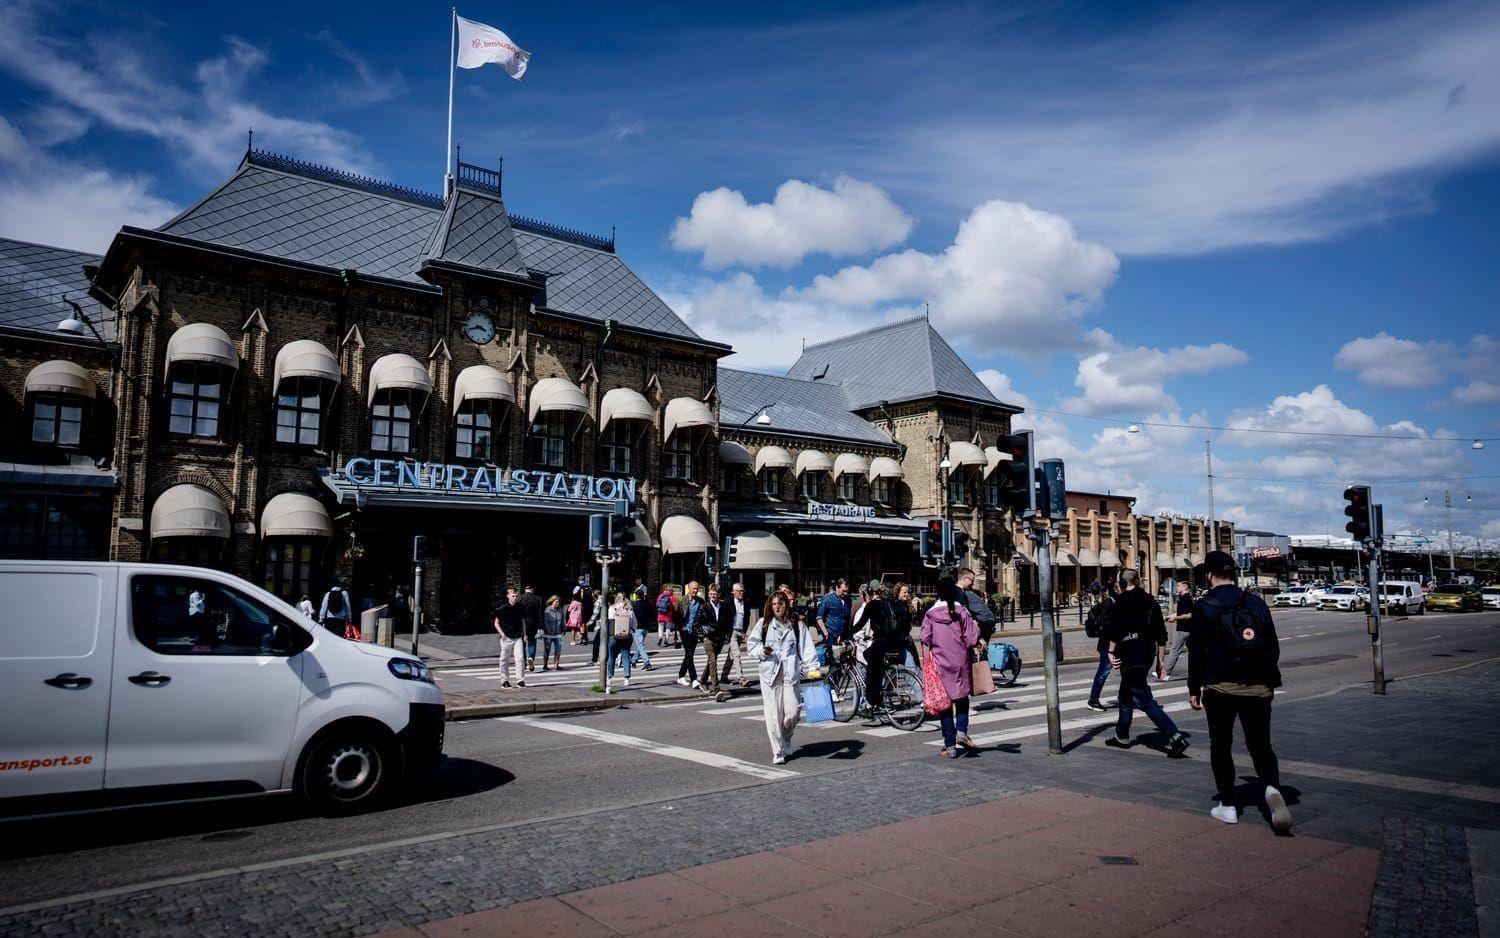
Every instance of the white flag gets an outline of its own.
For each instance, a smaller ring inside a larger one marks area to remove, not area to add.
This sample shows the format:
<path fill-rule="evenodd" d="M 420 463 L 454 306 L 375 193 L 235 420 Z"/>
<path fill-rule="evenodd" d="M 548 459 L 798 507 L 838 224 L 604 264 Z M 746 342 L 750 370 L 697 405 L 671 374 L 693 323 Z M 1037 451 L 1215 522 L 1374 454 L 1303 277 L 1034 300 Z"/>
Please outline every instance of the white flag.
<path fill-rule="evenodd" d="M 477 68 L 490 63 L 499 64 L 512 77 L 519 80 L 523 77 L 531 54 L 515 45 L 504 32 L 484 24 L 457 17 L 458 39 L 457 66 L 468 69 Z"/>

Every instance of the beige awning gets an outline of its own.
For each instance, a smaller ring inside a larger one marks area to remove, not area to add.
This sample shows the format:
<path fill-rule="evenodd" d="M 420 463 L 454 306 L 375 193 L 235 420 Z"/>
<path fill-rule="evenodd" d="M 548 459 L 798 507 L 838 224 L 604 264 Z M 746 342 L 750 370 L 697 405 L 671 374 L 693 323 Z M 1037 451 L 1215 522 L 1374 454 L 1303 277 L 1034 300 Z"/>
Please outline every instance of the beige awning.
<path fill-rule="evenodd" d="M 401 353 L 387 354 L 375 361 L 370 370 L 367 403 L 372 405 L 377 391 L 391 389 L 406 389 L 426 395 L 432 392 L 432 383 L 426 368 L 412 356 Z"/>
<path fill-rule="evenodd" d="M 1083 548 L 1078 552 L 1077 557 L 1078 565 L 1089 567 L 1099 566 L 1100 561 L 1099 556 L 1093 549 Z"/>
<path fill-rule="evenodd" d="M 1107 567 L 1119 567 L 1122 565 L 1119 557 L 1114 550 L 1104 549 L 1099 552 L 1098 562 L 1100 566 Z"/>
<path fill-rule="evenodd" d="M 1056 550 L 1053 557 L 1053 564 L 1059 566 L 1078 566 L 1078 557 L 1067 549 L 1059 547 Z"/>
<path fill-rule="evenodd" d="M 609 390 L 601 400 L 598 426 L 601 433 L 606 429 L 613 419 L 651 421 L 654 416 L 654 409 L 642 394 L 632 389 L 620 387 Z"/>
<path fill-rule="evenodd" d="M 637 547 L 652 548 L 658 546 L 643 522 L 637 519 L 632 524 L 625 533 L 624 546 L 629 547 Z"/>
<path fill-rule="evenodd" d="M 232 369 L 237 369 L 239 365 L 238 353 L 228 334 L 217 326 L 205 323 L 191 323 L 176 330 L 168 341 L 166 352 L 166 360 L 168 367 L 175 362 L 194 361 L 216 364 Z"/>
<path fill-rule="evenodd" d="M 988 477 L 1003 463 L 1011 461 L 1011 455 L 991 446 L 984 449 L 985 463 L 984 476 Z"/>
<path fill-rule="evenodd" d="M 869 461 L 866 457 L 851 453 L 842 453 L 835 459 L 833 469 L 833 477 L 837 479 L 847 472 L 862 476 L 867 474 L 870 468 Z"/>
<path fill-rule="evenodd" d="M 276 392 L 284 378 L 309 377 L 330 382 L 336 386 L 341 380 L 341 372 L 337 358 L 320 343 L 314 340 L 306 339 L 291 342 L 279 349 L 274 362 L 272 392 Z"/>
<path fill-rule="evenodd" d="M 540 413 L 546 412 L 587 413 L 589 409 L 587 397 L 577 386 L 565 378 L 553 377 L 539 380 L 531 389 L 528 395 L 528 418 L 533 424 Z"/>
<path fill-rule="evenodd" d="M 1177 553 L 1174 558 L 1174 568 L 1191 568 L 1193 564 L 1187 555 L 1182 553 Z"/>
<path fill-rule="evenodd" d="M 676 430 L 703 427 L 713 427 L 714 419 L 711 409 L 702 401 L 687 397 L 679 397 L 668 401 L 665 410 L 663 430 L 663 441 L 670 439 Z"/>
<path fill-rule="evenodd" d="M 755 455 L 754 467 L 757 473 L 766 468 L 784 469 L 792 467 L 795 463 L 794 459 L 785 448 L 774 445 L 764 445 L 759 448 Z"/>
<path fill-rule="evenodd" d="M 664 555 L 691 553 L 703 553 L 713 548 L 715 543 L 705 526 L 701 522 L 689 515 L 672 515 L 662 523 L 660 533 L 661 548 Z"/>
<path fill-rule="evenodd" d="M 762 530 L 750 530 L 734 536 L 730 542 L 728 564 L 729 569 L 739 571 L 774 571 L 789 570 L 793 567 L 790 552 L 782 540 L 770 532 Z"/>
<path fill-rule="evenodd" d="M 230 519 L 224 504 L 212 491 L 195 484 L 180 484 L 167 489 L 158 496 L 150 512 L 150 535 L 152 539 L 171 537 L 205 537 L 228 538 L 230 533 Z"/>
<path fill-rule="evenodd" d="M 871 460 L 868 475 L 869 479 L 873 480 L 881 478 L 902 478 L 903 472 L 900 462 L 893 458 L 881 456 Z"/>
<path fill-rule="evenodd" d="M 96 395 L 95 382 L 87 370 L 78 364 L 63 360 L 50 360 L 37 365 L 26 375 L 24 393 L 52 393 L 70 395 L 93 399 Z"/>
<path fill-rule="evenodd" d="M 1157 568 L 1171 569 L 1174 565 L 1172 556 L 1165 552 L 1159 551 L 1155 553 L 1154 563 Z"/>
<path fill-rule="evenodd" d="M 1202 564 L 1206 562 L 1206 554 L 1199 552 L 1195 552 L 1189 555 L 1189 559 L 1192 565 L 1195 566 Z"/>
<path fill-rule="evenodd" d="M 815 449 L 801 450 L 796 459 L 795 468 L 795 474 L 800 476 L 807 472 L 832 471 L 832 460 L 824 453 Z"/>
<path fill-rule="evenodd" d="M 958 441 L 950 444 L 948 452 L 948 459 L 952 468 L 969 467 L 983 467 L 986 463 L 985 453 L 976 445 L 971 443 Z"/>
<path fill-rule="evenodd" d="M 720 443 L 719 448 L 720 462 L 728 466 L 747 466 L 752 465 L 754 460 L 748 449 L 739 443 L 727 440 Z"/>
<path fill-rule="evenodd" d="M 261 517 L 261 534 L 262 538 L 277 537 L 332 537 L 334 532 L 331 518 L 325 506 L 317 499 L 307 494 L 286 492 L 276 495 L 267 502 Z"/>
<path fill-rule="evenodd" d="M 501 401 L 514 404 L 516 400 L 515 389 L 509 378 L 492 366 L 480 364 L 467 367 L 460 372 L 455 381 L 453 401 L 453 410 L 455 415 L 466 400 L 480 400 Z"/>

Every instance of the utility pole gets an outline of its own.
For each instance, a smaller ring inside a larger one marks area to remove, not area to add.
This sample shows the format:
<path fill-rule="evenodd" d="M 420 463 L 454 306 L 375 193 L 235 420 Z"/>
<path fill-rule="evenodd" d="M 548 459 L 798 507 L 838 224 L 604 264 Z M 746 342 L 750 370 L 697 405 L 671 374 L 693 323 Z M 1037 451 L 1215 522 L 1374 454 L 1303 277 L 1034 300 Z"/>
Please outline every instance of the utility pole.
<path fill-rule="evenodd" d="M 608 624 L 609 590 L 609 576 L 610 566 L 614 559 L 614 555 L 607 551 L 599 551 L 596 557 L 601 566 L 601 594 L 597 626 L 600 652 L 599 661 L 599 684 L 605 694 L 609 695 L 608 664 L 612 651 L 609 646 L 609 637 L 604 630 Z"/>
<path fill-rule="evenodd" d="M 1452 519 L 1452 503 L 1450 490 L 1444 489 L 1444 502 L 1447 520 L 1447 540 L 1450 572 L 1456 579 L 1456 568 Z"/>
<path fill-rule="evenodd" d="M 1208 517 L 1210 536 L 1210 550 L 1218 550 L 1214 506 L 1212 454 L 1211 449 L 1211 440 L 1205 440 L 1205 445 L 1207 472 Z"/>
<path fill-rule="evenodd" d="M 1050 459 L 1040 463 L 1041 486 L 1037 503 L 1037 520 L 1042 523 L 1038 536 L 1038 575 L 1043 617 L 1044 694 L 1048 729 L 1049 754 L 1063 754 L 1058 671 L 1058 629 L 1054 616 L 1052 590 L 1052 569 L 1049 545 L 1054 518 L 1066 517 L 1065 467 L 1062 460 Z"/>

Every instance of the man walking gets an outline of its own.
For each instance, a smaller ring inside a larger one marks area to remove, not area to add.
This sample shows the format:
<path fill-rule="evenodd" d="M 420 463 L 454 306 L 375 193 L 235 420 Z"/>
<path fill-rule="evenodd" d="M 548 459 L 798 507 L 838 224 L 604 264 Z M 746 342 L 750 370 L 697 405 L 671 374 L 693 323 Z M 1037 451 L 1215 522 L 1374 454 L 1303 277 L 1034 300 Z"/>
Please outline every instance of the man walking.
<path fill-rule="evenodd" d="M 824 642 L 819 651 L 819 663 L 826 667 L 829 662 L 830 648 L 841 641 L 851 617 L 851 602 L 849 596 L 849 585 L 847 579 L 839 578 L 834 584 L 831 590 L 821 598 L 816 609 L 816 622 Z"/>
<path fill-rule="evenodd" d="M 1260 783 L 1265 786 L 1264 796 L 1274 830 L 1285 833 L 1293 824 L 1279 785 L 1279 766 L 1269 738 L 1274 689 L 1282 684 L 1279 668 L 1279 643 L 1269 609 L 1261 599 L 1243 592 L 1235 585 L 1235 560 L 1224 551 L 1209 552 L 1205 564 L 1210 590 L 1195 610 L 1195 625 L 1189 642 L 1189 704 L 1195 709 L 1205 709 L 1210 737 L 1210 760 L 1221 804 L 1210 810 L 1213 817 L 1226 823 L 1237 823 L 1238 813 L 1234 797 L 1236 775 L 1232 753 L 1234 722 L 1238 719 Z"/>
<path fill-rule="evenodd" d="M 701 640 L 706 652 L 706 669 L 702 677 L 707 689 L 720 702 L 727 701 L 731 696 L 721 689 L 718 656 L 732 638 L 734 611 L 732 603 L 724 602 L 718 583 L 712 583 L 708 588 L 708 599 L 700 615 L 700 622 L 703 626 Z"/>
<path fill-rule="evenodd" d="M 679 669 L 677 684 L 702 690 L 695 658 L 701 625 L 698 621 L 703 603 L 698 594 L 698 585 L 696 581 L 691 581 L 684 586 L 684 598 L 680 606 L 684 610 L 681 637 L 683 656 Z"/>
<path fill-rule="evenodd" d="M 749 682 L 745 675 L 743 660 L 747 631 L 753 624 L 751 613 L 745 595 L 743 584 L 737 582 L 732 585 L 730 605 L 733 611 L 733 618 L 727 656 L 720 678 L 722 684 L 730 681 L 732 668 L 735 680 L 741 687 L 749 687 Z"/>
<path fill-rule="evenodd" d="M 635 638 L 633 652 L 634 663 L 647 671 L 654 670 L 646 645 L 647 626 L 655 622 L 656 616 L 655 606 L 648 597 L 648 590 L 644 584 L 639 584 L 634 589 L 630 603 L 635 616 Z"/>
<path fill-rule="evenodd" d="M 513 662 L 517 675 L 517 686 L 525 687 L 525 660 L 524 656 L 525 630 L 525 610 L 520 601 L 518 590 L 514 587 L 508 587 L 506 593 L 506 602 L 494 611 L 493 624 L 500 637 L 501 646 L 498 665 L 502 688 L 511 688 L 510 669 Z"/>
<path fill-rule="evenodd" d="M 1108 709 L 1100 700 L 1100 695 L 1113 667 L 1109 651 L 1109 624 L 1120 588 L 1117 579 L 1091 610 L 1085 624 L 1086 636 L 1097 638 L 1096 649 L 1099 655 L 1098 665 L 1092 683 L 1087 705 L 1091 709 L 1102 712 Z"/>
<path fill-rule="evenodd" d="M 526 642 L 526 671 L 534 671 L 537 645 L 537 636 L 541 629 L 545 602 L 536 594 L 532 585 L 526 584 L 520 601 L 524 614 L 524 631 Z"/>
<path fill-rule="evenodd" d="M 987 647 L 996 629 L 997 623 L 995 614 L 982 594 L 972 588 L 977 575 L 971 568 L 963 568 L 958 571 L 957 584 L 966 607 L 978 625 L 983 645 Z"/>
<path fill-rule="evenodd" d="M 1107 745 L 1117 748 L 1128 748 L 1134 743 L 1129 734 L 1133 710 L 1142 709 L 1160 732 L 1168 736 L 1168 754 L 1179 758 L 1188 747 L 1188 741 L 1153 696 L 1148 680 L 1148 671 L 1154 664 L 1160 672 L 1162 653 L 1167 637 L 1161 610 L 1156 601 L 1139 588 L 1139 571 L 1125 568 L 1120 575 L 1122 591 L 1111 612 L 1107 638 L 1111 664 L 1121 671 L 1116 730 L 1113 738 L 1106 740 Z"/>
<path fill-rule="evenodd" d="M 1173 641 L 1166 661 L 1164 674 L 1160 675 L 1163 680 L 1169 679 L 1191 634 L 1194 604 L 1191 585 L 1188 581 L 1180 581 L 1177 585 L 1178 593 L 1175 613 L 1167 617 L 1167 621 L 1175 624 Z"/>
<path fill-rule="evenodd" d="M 328 630 L 344 637 L 349 638 L 352 625 L 352 605 L 348 592 L 339 581 L 335 581 L 323 597 L 320 609 L 319 620 Z M 358 637 L 356 628 L 354 638 Z"/>

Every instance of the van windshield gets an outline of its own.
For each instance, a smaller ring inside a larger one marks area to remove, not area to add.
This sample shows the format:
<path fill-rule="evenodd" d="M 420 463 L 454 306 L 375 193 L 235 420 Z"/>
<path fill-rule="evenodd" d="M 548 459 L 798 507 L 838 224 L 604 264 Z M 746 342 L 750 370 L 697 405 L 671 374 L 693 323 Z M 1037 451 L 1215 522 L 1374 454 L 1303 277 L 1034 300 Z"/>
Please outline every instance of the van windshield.
<path fill-rule="evenodd" d="M 1447 594 L 1462 594 L 1468 590 L 1465 586 L 1457 584 L 1438 586 L 1435 592 Z"/>
<path fill-rule="evenodd" d="M 1381 595 L 1406 595 L 1406 587 L 1401 585 L 1382 584 Z"/>

